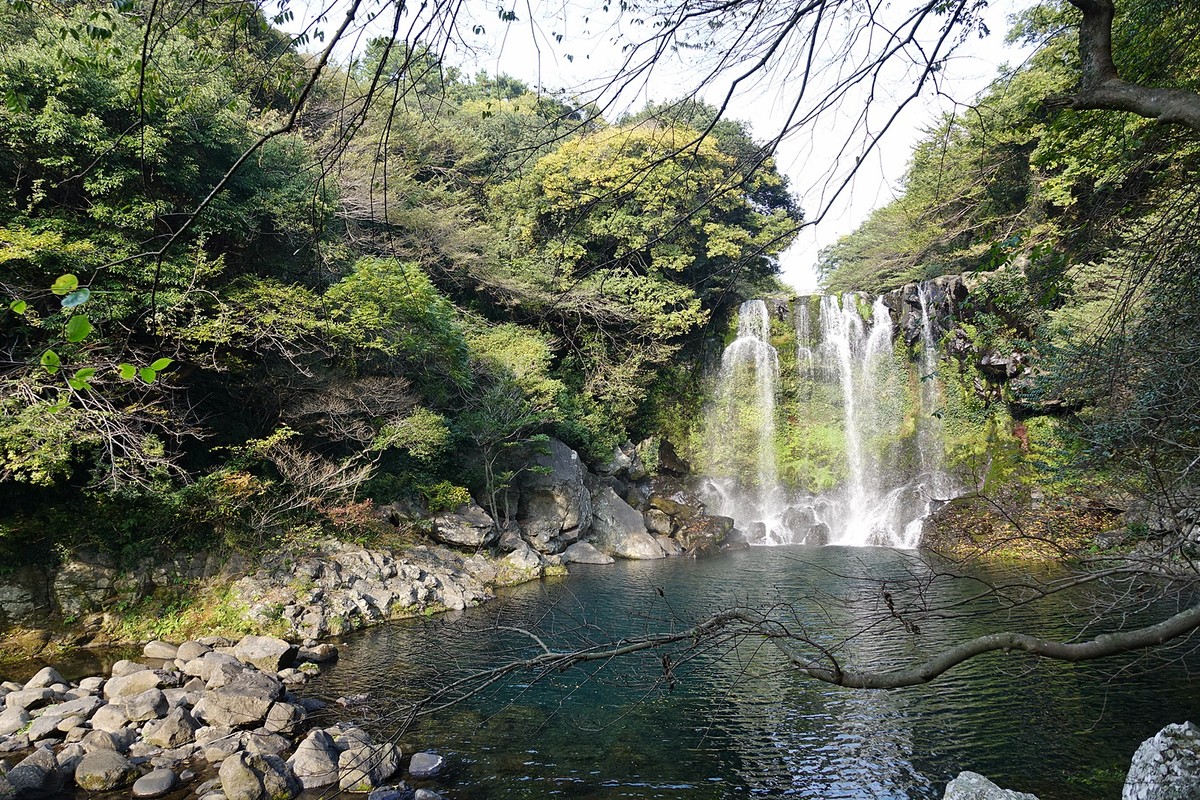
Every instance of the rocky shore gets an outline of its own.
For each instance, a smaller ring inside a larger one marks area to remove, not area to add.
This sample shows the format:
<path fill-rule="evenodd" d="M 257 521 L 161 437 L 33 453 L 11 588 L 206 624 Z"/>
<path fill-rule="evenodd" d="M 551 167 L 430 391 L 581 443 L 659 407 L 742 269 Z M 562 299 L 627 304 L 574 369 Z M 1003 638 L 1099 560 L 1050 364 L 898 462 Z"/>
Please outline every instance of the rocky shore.
<path fill-rule="evenodd" d="M 13 800 L 73 792 L 73 786 L 90 793 L 119 791 L 140 799 L 182 792 L 209 800 L 287 800 L 309 788 L 370 794 L 371 800 L 436 800 L 438 793 L 427 787 L 413 788 L 401 778 L 428 782 L 440 773 L 443 759 L 435 753 L 405 754 L 392 742 L 374 742 L 364 730 L 345 722 L 324 726 L 318 723 L 325 703 L 296 693 L 326 663 L 336 659 L 336 648 L 326 644 L 303 649 L 273 637 L 248 636 L 234 643 L 216 637 L 177 645 L 156 641 L 146 644 L 142 659 L 117 661 L 110 674 L 69 682 L 52 667 L 45 667 L 25 683 L 0 683 L 0 798 Z"/>
<path fill-rule="evenodd" d="M 205 800 L 289 800 L 308 790 L 366 794 L 369 800 L 438 800 L 449 788 L 441 781 L 445 760 L 435 752 L 404 753 L 394 741 L 374 741 L 368 732 L 348 721 L 332 723 L 324 702 L 302 695 L 302 687 L 338 655 L 328 643 L 303 648 L 272 637 L 248 636 L 234 643 L 216 637 L 177 645 L 155 640 L 145 645 L 142 659 L 115 662 L 109 674 L 70 682 L 48 665 L 23 684 L 8 681 L 0 686 L 0 800 L 29 800 L 79 791 L 137 798 L 196 797 Z M 1138 748 L 1124 786 L 1122 800 L 1176 800 L 1200 796 L 1200 730 L 1190 723 L 1169 725 Z M 1003 789 L 979 774 L 964 771 L 947 786 L 943 800 L 1038 800 L 1034 795 Z"/>

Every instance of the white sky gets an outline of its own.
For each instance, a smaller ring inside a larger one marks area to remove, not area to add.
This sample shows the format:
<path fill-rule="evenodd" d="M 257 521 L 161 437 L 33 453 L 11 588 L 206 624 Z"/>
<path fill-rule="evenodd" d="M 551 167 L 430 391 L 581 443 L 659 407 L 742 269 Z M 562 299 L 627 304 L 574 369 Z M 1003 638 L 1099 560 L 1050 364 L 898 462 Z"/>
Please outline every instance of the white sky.
<path fill-rule="evenodd" d="M 832 202 L 826 199 L 835 182 L 830 177 L 850 172 L 856 147 L 838 163 L 838 153 L 854 131 L 854 121 L 864 107 L 860 96 L 851 94 L 839 107 L 819 118 L 816 125 L 782 141 L 777 154 L 777 165 L 788 177 L 809 219 L 828 203 L 829 209 L 819 224 L 805 228 L 781 259 L 783 280 L 805 294 L 817 289 L 815 267 L 819 250 L 856 228 L 871 210 L 895 198 L 912 149 L 925 129 L 958 102 L 968 102 L 990 82 L 1001 62 L 1022 60 L 1026 54 L 1003 45 L 1007 17 L 1028 4 L 1028 0 L 992 0 L 984 18 L 992 35 L 964 43 L 939 80 L 940 95 L 925 97 L 911 104 L 893 124 L 880 144 L 864 159 L 844 193 Z M 467 0 L 454 25 L 469 48 L 458 47 L 445 52 L 446 62 L 471 73 L 507 74 L 550 92 L 564 91 L 589 100 L 622 63 L 623 55 L 613 41 L 644 38 L 647 31 L 632 24 L 632 15 L 603 11 L 604 0 L 499 0 Z M 660 59 L 648 79 L 606 95 L 605 117 L 613 121 L 624 111 L 636 111 L 650 101 L 673 100 L 694 90 L 704 59 L 712 59 L 712 52 L 691 55 L 691 63 Z M 730 104 L 729 115 L 748 124 L 756 139 L 765 140 L 778 134 L 794 94 L 795 75 L 772 74 L 750 86 L 740 87 Z M 878 109 L 868 124 L 875 130 L 892 107 L 885 93 L 907 94 L 913 84 L 911 67 L 898 62 L 891 73 L 892 85 L 875 89 Z M 715 82 L 700 89 L 701 98 L 719 105 L 729 83 Z M 354 40 L 359 42 L 388 32 L 381 17 Z M 517 22 L 506 22 L 498 18 L 501 8 L 516 12 Z M 313 6 L 296 5 L 297 19 L 287 28 L 298 28 L 306 14 L 298 12 Z M 892 12 L 903 15 L 909 4 L 903 0 Z M 331 10 L 326 26 L 339 16 Z M 341 0 L 329 0 L 335 10 Z"/>

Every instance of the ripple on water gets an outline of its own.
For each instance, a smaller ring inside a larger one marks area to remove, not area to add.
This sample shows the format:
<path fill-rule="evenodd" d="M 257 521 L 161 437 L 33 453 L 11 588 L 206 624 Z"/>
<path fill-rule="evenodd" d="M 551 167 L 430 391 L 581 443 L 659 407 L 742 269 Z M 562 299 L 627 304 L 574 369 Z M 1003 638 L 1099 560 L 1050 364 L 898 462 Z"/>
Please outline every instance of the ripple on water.
<path fill-rule="evenodd" d="M 893 691 L 846 690 L 801 678 L 776 648 L 748 645 L 700 655 L 675 667 L 673 688 L 666 690 L 658 657 L 632 657 L 599 670 L 578 668 L 534 682 L 522 674 L 405 733 L 405 740 L 449 754 L 456 765 L 449 778 L 461 798 L 687 798 L 786 797 L 843 800 L 939 797 L 946 782 L 964 768 L 982 772 L 1003 785 L 1036 793 L 1044 800 L 1078 800 L 1101 796 L 1091 779 L 1106 769 L 1110 779 L 1101 788 L 1116 797 L 1111 771 L 1126 764 L 1138 743 L 1168 722 L 1200 717 L 1200 696 L 1191 689 L 1185 665 L 1167 665 L 1153 675 L 1108 676 L 1096 666 L 1042 665 L 991 656 L 968 663 L 929 686 Z M 532 630 L 552 642 L 598 641 L 684 625 L 729 604 L 795 603 L 795 622 L 830 644 L 882 610 L 879 576 L 895 581 L 924 569 L 911 555 L 887 550 L 758 548 L 698 561 L 629 562 L 575 570 L 569 581 L 521 586 L 484 608 L 447 618 L 406 622 L 370 629 L 346 639 L 338 665 L 313 686 L 331 697 L 364 691 L 372 694 L 378 733 L 395 727 L 391 708 L 452 677 L 529 651 L 530 639 L 496 624 Z M 865 668 L 902 665 L 941 646 L 1002 627 L 1059 636 L 1069 633 L 1079 598 L 1063 598 L 1050 610 L 964 616 L 922 622 L 920 635 L 907 634 L 896 623 L 853 638 L 841 654 L 851 665 Z M 958 600 L 979 588 L 933 584 L 924 600 L 932 605 Z M 979 568 L 982 577 L 996 577 L 995 568 Z"/>

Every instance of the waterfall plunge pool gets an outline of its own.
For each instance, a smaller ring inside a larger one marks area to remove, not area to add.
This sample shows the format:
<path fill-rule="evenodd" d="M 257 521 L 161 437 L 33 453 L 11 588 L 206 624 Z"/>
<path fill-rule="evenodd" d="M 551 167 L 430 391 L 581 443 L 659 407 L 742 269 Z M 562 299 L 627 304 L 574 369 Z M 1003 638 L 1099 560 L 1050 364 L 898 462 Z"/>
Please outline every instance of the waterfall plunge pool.
<path fill-rule="evenodd" d="M 994 655 L 975 658 L 924 687 L 882 691 L 842 689 L 799 676 L 772 645 L 704 652 L 673 667 L 668 688 L 659 654 L 626 657 L 596 668 L 576 668 L 532 682 L 525 672 L 413 727 L 401 737 L 406 749 L 436 749 L 454 765 L 445 782 L 450 798 L 521 798 L 940 798 L 945 784 L 961 770 L 981 772 L 1005 787 L 1036 793 L 1041 800 L 1118 798 L 1125 768 L 1138 744 L 1168 723 L 1200 718 L 1200 698 L 1189 676 L 1189 659 L 1156 654 L 1094 664 L 1069 665 Z M 913 554 L 880 548 L 772 547 L 729 552 L 699 561 L 679 559 L 573 568 L 570 579 L 517 586 L 488 605 L 459 614 L 383 625 L 346 638 L 339 663 L 308 688 L 329 698 L 366 692 L 370 698 L 345 713 L 381 734 L 393 733 L 400 705 L 459 675 L 533 652 L 529 638 L 508 627 L 535 631 L 554 646 L 681 628 L 729 605 L 791 604 L 812 631 L 833 641 L 857 632 L 843 655 L 858 667 L 900 668 L 936 648 L 990 631 L 1013 630 L 1065 638 L 1089 612 L 1089 596 L 1080 593 L 1013 610 L 977 608 L 973 615 L 919 620 L 920 634 L 905 633 L 898 623 L 861 629 L 884 611 L 880 578 L 928 577 L 930 569 Z M 979 583 L 932 581 L 925 597 L 930 604 L 953 602 L 978 591 Z M 973 578 L 998 581 L 1014 571 L 982 564 L 970 569 Z"/>

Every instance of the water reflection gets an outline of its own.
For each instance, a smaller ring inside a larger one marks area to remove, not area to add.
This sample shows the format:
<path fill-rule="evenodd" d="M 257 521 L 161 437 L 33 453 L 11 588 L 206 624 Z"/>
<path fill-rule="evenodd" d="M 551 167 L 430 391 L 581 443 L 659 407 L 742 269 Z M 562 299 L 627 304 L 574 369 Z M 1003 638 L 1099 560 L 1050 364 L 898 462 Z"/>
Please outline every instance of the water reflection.
<path fill-rule="evenodd" d="M 747 643 L 692 655 L 677 647 L 669 670 L 655 653 L 551 675 L 533 684 L 525 673 L 419 725 L 404 736 L 411 745 L 438 748 L 459 765 L 450 780 L 460 798 L 580 797 L 585 798 L 662 797 L 936 798 L 957 771 L 971 769 L 1047 800 L 1076 800 L 1120 793 L 1114 781 L 1140 741 L 1168 722 L 1200 717 L 1200 705 L 1183 664 L 1169 663 L 1153 674 L 1108 676 L 1117 666 L 1040 664 L 990 656 L 970 662 L 930 686 L 896 691 L 845 690 L 800 678 L 776 647 Z M 860 668 L 904 665 L 947 644 L 1001 627 L 1059 636 L 1070 630 L 1083 598 L 1060 598 L 1054 607 L 1001 612 L 995 599 L 976 604 L 972 617 L 921 615 L 918 607 L 941 608 L 979 592 L 977 586 L 943 582 L 910 555 L 886 550 L 758 548 L 702 561 L 628 562 L 578 570 L 567 582 L 520 587 L 495 604 L 453 618 L 372 628 L 347 640 L 339 666 L 313 686 L 331 697 L 357 692 L 371 693 L 370 709 L 389 709 L 452 677 L 531 651 L 528 637 L 502 626 L 535 630 L 549 642 L 579 644 L 680 627 L 729 604 L 795 603 L 795 620 L 837 649 L 842 661 Z M 1007 568 L 987 568 L 980 576 L 1003 579 Z M 372 723 L 383 732 L 395 721 L 384 714 Z M 897 614 L 891 615 L 882 591 L 889 591 Z"/>

